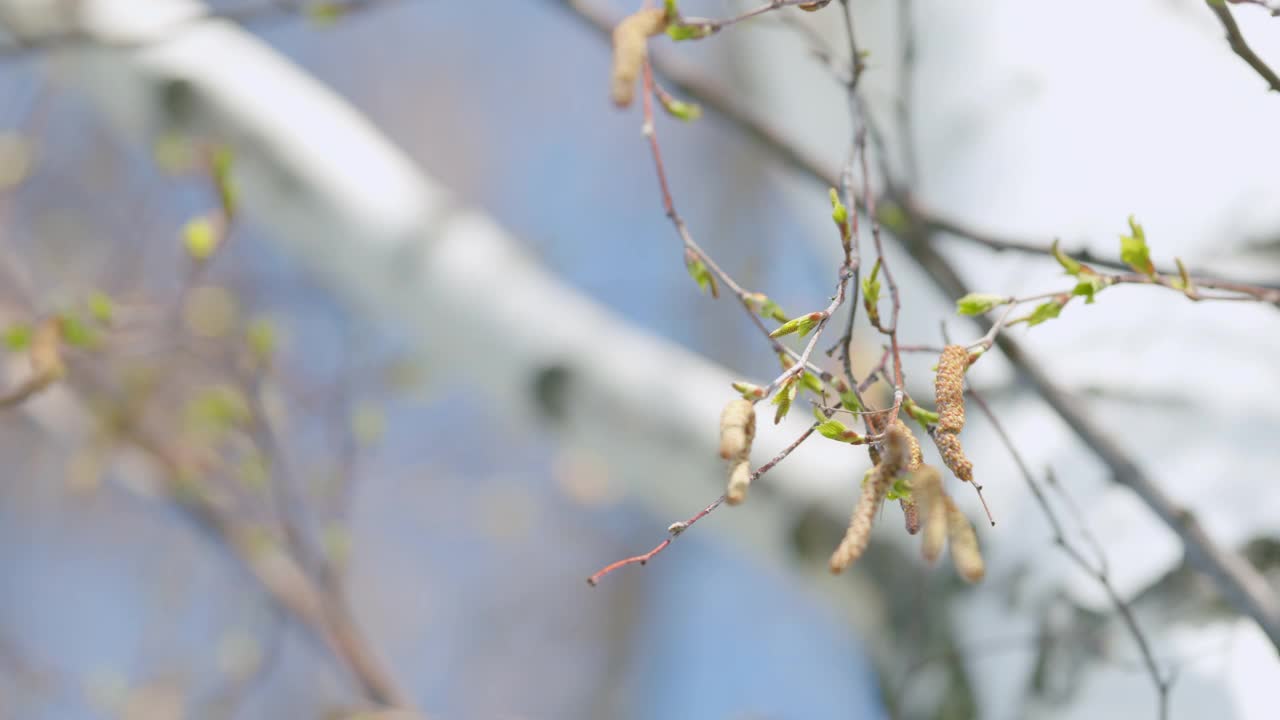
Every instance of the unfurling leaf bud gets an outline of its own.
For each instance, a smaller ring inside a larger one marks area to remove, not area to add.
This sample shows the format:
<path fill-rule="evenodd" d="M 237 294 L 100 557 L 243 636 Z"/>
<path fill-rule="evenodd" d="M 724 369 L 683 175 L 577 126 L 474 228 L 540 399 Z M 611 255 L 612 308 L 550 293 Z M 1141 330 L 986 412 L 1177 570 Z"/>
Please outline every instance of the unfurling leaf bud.
<path fill-rule="evenodd" d="M 665 9 L 643 9 L 622 20 L 613 31 L 614 56 L 612 70 L 612 99 L 616 106 L 625 108 L 630 105 L 634 97 L 636 80 L 647 57 L 647 44 L 648 38 L 663 31 L 667 23 L 667 13 Z"/>
<path fill-rule="evenodd" d="M 1136 271 L 1149 277 L 1154 277 L 1155 270 L 1151 260 L 1143 228 L 1131 214 L 1128 219 L 1132 235 L 1127 236 L 1121 235 L 1121 259 Z"/>
<path fill-rule="evenodd" d="M 698 119 L 701 115 L 702 110 L 699 104 L 681 101 L 664 92 L 657 94 L 660 102 L 666 112 L 675 117 L 686 122 L 691 122 Z"/>
<path fill-rule="evenodd" d="M 690 276 L 703 291 L 709 292 L 713 298 L 718 298 L 718 288 L 715 278 L 699 255 L 690 249 L 686 249 L 684 255 L 686 268 Z"/>
<path fill-rule="evenodd" d="M 970 293 L 956 300 L 957 313 L 966 316 L 976 316 L 986 313 L 998 306 L 1004 305 L 1010 302 L 1011 298 L 992 294 Z"/>
<path fill-rule="evenodd" d="M 809 333 L 820 321 L 824 320 L 827 316 L 825 311 L 816 311 L 793 319 L 785 323 L 770 333 L 770 338 L 777 338 L 794 333 L 798 333 L 802 338 Z"/>
<path fill-rule="evenodd" d="M 931 411 L 921 407 L 908 397 L 904 399 L 902 409 L 905 411 L 923 427 L 927 430 L 928 426 L 936 424 L 939 420 L 939 413 Z"/>
<path fill-rule="evenodd" d="M 720 456 L 727 460 L 744 460 L 749 454 L 755 431 L 755 420 L 754 403 L 744 399 L 737 399 L 728 403 L 723 410 L 720 420 Z"/>
<path fill-rule="evenodd" d="M 864 297 L 864 305 L 874 324 L 879 323 L 878 304 L 882 284 L 878 279 L 878 275 L 881 265 L 881 261 L 878 257 L 870 274 L 862 279 L 862 290 Z"/>
<path fill-rule="evenodd" d="M 849 212 L 847 208 L 841 201 L 836 188 L 830 188 L 829 194 L 832 207 L 832 218 L 839 231 L 843 250 L 847 254 L 851 251 L 852 229 L 849 224 Z"/>
<path fill-rule="evenodd" d="M 788 413 L 795 398 L 798 390 L 798 383 L 796 377 L 793 376 L 784 383 L 783 387 L 778 390 L 773 399 L 772 403 L 777 406 L 774 421 L 775 425 L 779 423 Z"/>
<path fill-rule="evenodd" d="M 1061 264 L 1068 275 L 1077 276 L 1081 271 L 1084 266 L 1079 262 L 1069 257 L 1061 250 L 1059 241 L 1055 239 L 1052 245 L 1051 251 L 1057 261 Z"/>
<path fill-rule="evenodd" d="M 765 398 L 765 388 L 760 386 L 745 382 L 733 382 L 732 387 L 740 393 L 745 400 L 758 400 Z"/>

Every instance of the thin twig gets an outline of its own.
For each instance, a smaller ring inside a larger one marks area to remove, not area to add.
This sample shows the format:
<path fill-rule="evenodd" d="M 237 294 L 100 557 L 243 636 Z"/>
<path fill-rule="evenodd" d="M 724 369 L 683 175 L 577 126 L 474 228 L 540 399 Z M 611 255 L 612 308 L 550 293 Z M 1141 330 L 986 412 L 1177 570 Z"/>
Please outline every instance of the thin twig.
<path fill-rule="evenodd" d="M 1209 8 L 1214 14 L 1222 25 L 1226 33 L 1226 37 L 1233 52 L 1243 60 L 1260 76 L 1264 79 L 1271 91 L 1280 92 L 1280 76 L 1261 59 L 1252 49 L 1245 40 L 1235 19 L 1223 0 L 1205 0 Z"/>
<path fill-rule="evenodd" d="M 603 577 L 623 567 L 634 564 L 643 565 L 667 548 L 675 538 L 694 524 L 714 511 L 724 503 L 726 496 L 722 495 L 686 520 L 674 523 L 668 527 L 669 536 L 648 552 L 611 563 L 587 578 L 587 583 L 595 587 Z M 755 470 L 751 475 L 752 483 L 771 470 L 812 435 L 819 424 L 815 422 L 790 444 L 766 463 Z"/>

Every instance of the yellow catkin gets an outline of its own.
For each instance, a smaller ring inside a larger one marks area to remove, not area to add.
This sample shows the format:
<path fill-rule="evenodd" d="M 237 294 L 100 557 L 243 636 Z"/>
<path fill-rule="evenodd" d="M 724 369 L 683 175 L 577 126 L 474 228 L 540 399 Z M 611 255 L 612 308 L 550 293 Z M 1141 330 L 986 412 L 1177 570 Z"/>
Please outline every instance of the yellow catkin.
<path fill-rule="evenodd" d="M 899 497 L 899 503 L 903 513 L 905 528 L 908 534 L 915 535 L 921 530 L 921 522 L 918 502 L 915 497 Z"/>
<path fill-rule="evenodd" d="M 965 420 L 963 389 L 964 374 L 969 364 L 969 354 L 965 347 L 957 345 L 947 345 L 939 358 L 935 383 L 936 409 L 939 415 L 937 426 L 938 430 L 951 433 L 958 433 L 962 430 Z"/>
<path fill-rule="evenodd" d="M 981 580 L 985 574 L 985 567 L 974 529 L 965 515 L 951 502 L 950 498 L 946 498 L 947 510 L 947 525 L 953 563 L 959 575 L 968 582 L 975 583 Z"/>
<path fill-rule="evenodd" d="M 833 573 L 840 573 L 858 559 L 865 551 L 875 516 L 895 477 L 901 473 L 909 460 L 909 434 L 895 425 L 887 431 L 884 442 L 884 449 L 880 461 L 863 487 L 861 496 L 853 511 L 849 526 L 843 539 L 831 556 L 830 568 Z"/>
<path fill-rule="evenodd" d="M 751 447 L 755 432 L 755 413 L 753 403 L 743 399 L 735 399 L 727 404 L 723 410 L 720 420 L 720 456 L 729 461 L 729 475 L 725 500 L 733 506 L 744 502 L 751 477 L 749 459 Z"/>
<path fill-rule="evenodd" d="M 896 426 L 906 434 L 909 447 L 909 458 L 907 466 L 907 471 L 914 471 L 922 466 L 923 458 L 920 444 L 915 436 L 899 417 L 895 422 Z M 900 498 L 899 503 L 904 515 L 904 522 L 907 532 L 913 535 L 919 532 L 921 525 L 917 503 L 914 497 Z"/>
<path fill-rule="evenodd" d="M 931 564 L 937 561 L 945 544 L 948 530 L 946 496 L 942 488 L 940 475 L 937 469 L 930 466 L 923 466 L 911 476 L 910 481 L 912 492 L 924 514 L 924 532 L 921 549 L 924 559 Z"/>
<path fill-rule="evenodd" d="M 726 494 L 726 502 L 731 505 L 738 505 L 745 500 L 751 478 L 751 474 L 748 461 L 744 459 L 739 461 L 731 467 Z"/>
<path fill-rule="evenodd" d="M 920 467 L 923 461 L 921 447 L 918 441 L 907 425 L 899 418 L 895 419 L 893 426 L 904 432 L 909 448 L 909 458 L 906 468 L 911 471 Z M 908 533 L 915 535 L 921 528 L 919 512 L 914 498 L 900 498 L 899 503 L 904 515 L 904 524 Z M 883 418 L 877 418 L 876 413 L 868 416 L 869 428 L 871 432 L 880 432 L 884 422 Z M 868 449 L 873 464 L 878 465 L 880 461 L 880 454 L 872 445 Z"/>
<path fill-rule="evenodd" d="M 643 9 L 622 20 L 614 29 L 613 36 L 614 55 L 611 80 L 611 93 L 613 101 L 618 107 L 628 107 L 634 98 L 636 80 L 647 56 L 647 44 L 648 38 L 661 32 L 665 29 L 667 22 L 665 9 Z"/>
<path fill-rule="evenodd" d="M 954 473 L 956 477 L 967 482 L 973 482 L 973 465 L 965 455 L 958 436 L 952 433 L 939 431 L 934 434 L 934 440 L 945 465 Z"/>
<path fill-rule="evenodd" d="M 736 399 L 727 404 L 723 410 L 720 420 L 720 456 L 727 460 L 737 460 L 745 458 L 749 454 L 755 431 L 755 419 L 754 404 L 744 399 Z"/>
<path fill-rule="evenodd" d="M 922 465 L 923 459 L 921 447 L 917 439 L 900 417 L 895 420 L 894 426 L 900 430 L 905 436 L 908 447 L 909 455 L 906 466 L 908 470 L 914 470 L 918 468 Z"/>

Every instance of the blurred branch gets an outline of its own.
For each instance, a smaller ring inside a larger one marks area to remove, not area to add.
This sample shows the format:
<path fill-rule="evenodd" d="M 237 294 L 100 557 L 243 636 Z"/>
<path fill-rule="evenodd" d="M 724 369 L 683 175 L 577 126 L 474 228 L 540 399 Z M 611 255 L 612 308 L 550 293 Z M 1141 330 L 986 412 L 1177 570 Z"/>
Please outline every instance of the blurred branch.
<path fill-rule="evenodd" d="M 1020 343 L 1007 334 L 999 334 L 995 342 L 1021 376 L 1038 392 L 1079 438 L 1109 469 L 1114 481 L 1130 488 L 1181 539 L 1190 565 L 1214 580 L 1221 595 L 1238 611 L 1254 619 L 1273 644 L 1280 649 L 1280 603 L 1262 575 L 1238 555 L 1219 547 L 1205 532 L 1193 515 L 1175 502 L 1133 461 L 1113 436 L 1096 425 L 1074 398 L 1055 383 L 1046 370 L 1023 351 Z M 687 94 L 720 113 L 730 123 L 777 155 L 784 161 L 827 186 L 839 185 L 837 173 L 823 163 L 807 157 L 766 121 L 757 110 L 736 100 L 734 95 L 696 67 L 668 60 L 665 55 L 655 52 L 650 55 L 655 68 Z M 900 203 L 906 218 L 896 233 L 908 251 L 938 287 L 951 297 L 960 297 L 971 292 L 954 267 L 938 251 L 934 243 L 936 232 L 929 227 L 930 218 L 913 215 L 911 203 Z M 616 20 L 601 5 L 585 0 L 559 0 L 555 2 L 607 38 Z M 984 334 L 994 325 L 984 317 L 972 318 Z"/>
<path fill-rule="evenodd" d="M 407 696 L 399 690 L 346 610 L 323 592 L 292 556 L 278 549 L 262 548 L 259 536 L 242 527 L 202 493 L 192 491 L 188 484 L 194 469 L 162 441 L 137 427 L 125 428 L 125 438 L 142 450 L 161 470 L 161 486 L 168 488 L 171 499 L 183 510 L 189 519 L 225 548 L 249 570 L 267 594 L 296 621 L 324 643 L 356 679 L 369 699 L 382 705 L 406 708 L 410 706 Z"/>
<path fill-rule="evenodd" d="M 1017 465 L 1037 504 L 1052 530 L 1054 543 L 1060 547 L 1078 568 L 1093 578 L 1102 588 L 1119 615 L 1138 648 L 1144 666 L 1157 692 L 1158 698 L 1157 719 L 1167 719 L 1170 682 L 1161 671 L 1155 658 L 1149 640 L 1139 624 L 1128 603 L 1122 598 L 1110 579 L 1108 564 L 1101 545 L 1083 522 L 1078 522 L 1079 529 L 1099 557 L 1096 563 L 1090 561 L 1079 548 L 1068 542 L 1063 523 L 1054 510 L 1046 495 L 1002 424 L 978 391 L 971 388 L 967 391 L 991 424 L 997 435 Z"/>
<path fill-rule="evenodd" d="M 1226 33 L 1226 37 L 1233 52 L 1243 60 L 1260 76 L 1266 81 L 1271 91 L 1280 92 L 1280 76 L 1263 61 L 1252 49 L 1245 40 L 1237 23 L 1230 10 L 1226 5 L 1226 0 L 1204 0 L 1222 25 Z"/>
<path fill-rule="evenodd" d="M 1053 242 L 1022 240 L 998 235 L 974 227 L 929 209 L 913 196 L 904 198 L 906 212 L 916 218 L 932 234 L 944 233 L 959 240 L 974 243 L 998 252 L 1010 251 L 1046 257 L 1053 254 Z M 1275 302 L 1275 298 L 1280 297 L 1280 285 L 1264 283 L 1244 283 L 1204 272 L 1193 272 L 1196 282 L 1205 287 L 1221 286 L 1225 290 L 1234 286 L 1248 289 L 1264 297 L 1271 293 L 1276 294 L 1266 302 Z M 1115 270 L 1127 271 L 1131 269 L 1117 257 L 1097 255 L 1086 248 L 1065 253 L 1070 257 L 1084 264 Z M 1177 276 L 1181 273 L 1177 267 L 1155 266 L 1156 272 L 1161 275 Z"/>
<path fill-rule="evenodd" d="M 375 10 L 411 0 L 271 0 L 257 4 L 218 10 L 194 0 L 180 0 L 180 6 L 166 0 L 173 7 L 181 7 L 167 22 L 136 37 L 114 37 L 86 31 L 75 26 L 74 22 L 64 22 L 65 26 L 54 30 L 44 30 L 37 34 L 16 34 L 12 42 L 0 44 L 0 62 L 19 59 L 40 53 L 89 47 L 139 48 L 164 41 L 170 33 L 183 27 L 212 19 L 221 19 L 245 25 L 257 25 L 306 17 L 317 23 L 330 23 L 347 16 Z M 0 7 L 0 23 L 7 24 L 32 10 L 24 9 L 13 12 L 8 8 Z M 47 13 L 51 17 L 61 16 L 63 21 L 74 21 L 75 13 L 64 8 L 51 8 L 37 12 Z M 36 0 L 53 4 L 53 0 Z"/>

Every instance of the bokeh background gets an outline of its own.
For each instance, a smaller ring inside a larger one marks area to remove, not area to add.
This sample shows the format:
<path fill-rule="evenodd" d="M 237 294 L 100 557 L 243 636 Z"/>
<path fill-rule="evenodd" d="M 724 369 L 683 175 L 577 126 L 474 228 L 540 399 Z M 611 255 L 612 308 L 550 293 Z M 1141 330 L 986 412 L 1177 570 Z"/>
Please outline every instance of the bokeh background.
<path fill-rule="evenodd" d="M 806 497 L 832 501 L 761 509 L 768 531 L 715 514 L 646 567 L 623 570 L 592 590 L 582 580 L 601 565 L 653 546 L 668 525 L 716 497 L 721 477 L 694 475 L 656 497 L 570 433 L 511 411 L 440 357 L 454 336 L 419 341 L 408 317 L 374 313 L 348 302 L 250 213 L 239 219 L 210 266 L 193 277 L 179 229 L 218 203 L 206 177 L 115 131 L 61 62 L 76 47 L 8 52 L 0 69 L 0 160 L 5 176 L 0 297 L 8 324 L 60 310 L 99 290 L 117 309 L 108 352 L 75 356 L 85 398 L 123 401 L 140 366 L 163 373 L 154 421 L 180 423 L 203 386 L 239 376 L 238 338 L 255 323 L 269 325 L 279 349 L 266 379 L 280 457 L 265 473 L 242 447 L 233 458 L 248 504 L 287 473 L 315 544 L 342 565 L 355 619 L 413 702 L 430 718 L 631 718 L 1128 717 L 1154 713 L 1154 694 L 1106 598 L 1054 550 L 1047 527 L 989 426 L 976 419 L 966 431 L 999 525 L 979 530 L 990 568 L 986 583 L 963 589 L 947 567 L 928 572 L 902 537 L 877 538 L 888 549 L 839 582 L 822 576 L 831 522 L 847 513 L 866 460 L 823 466 Z M 1157 258 L 1265 284 L 1280 282 L 1274 169 L 1280 157 L 1280 100 L 1231 53 L 1203 2 L 911 2 L 916 51 L 910 137 L 894 119 L 902 72 L 897 2 L 852 3 L 868 61 L 865 95 L 895 148 L 910 140 L 919 159 L 915 190 L 928 206 L 983 228 L 1114 256 L 1129 213 L 1142 220 Z M 777 373 L 776 360 L 731 302 L 703 297 L 684 272 L 677 238 L 662 213 L 637 109 L 621 113 L 607 103 L 608 43 L 563 3 L 535 0 L 382 2 L 330 21 L 312 12 L 278 12 L 244 26 L 346 100 L 464 205 L 484 211 L 564 286 L 609 309 L 618 321 L 668 340 L 761 385 Z M 0 716 L 18 718 L 340 717 L 363 702 L 344 669 L 259 590 L 245 569 L 153 488 L 140 487 L 100 433 L 67 431 L 12 408 L 0 417 L 5 480 L 0 499 Z M 1196 303 L 1151 288 L 1119 288 L 1023 335 L 1033 352 L 1179 501 L 1195 509 L 1211 534 L 1270 572 L 1280 520 L 1276 480 L 1280 329 L 1274 306 Z M 1271 718 L 1276 650 L 1184 566 L 1177 539 L 1107 473 L 996 356 L 973 371 L 1036 469 L 1051 465 L 1105 549 L 1112 575 L 1175 676 L 1172 717 Z M 661 118 L 658 124 L 679 209 L 702 244 L 740 281 L 795 309 L 824 306 L 837 260 L 824 188 L 794 172 L 713 112 L 691 125 Z M 796 144 L 838 166 L 851 133 L 843 93 L 796 29 L 767 16 L 700 43 L 660 43 L 766 114 Z M 1026 295 L 1063 285 L 1055 263 L 944 238 L 943 251 L 979 290 Z M 974 333 L 896 245 L 888 251 L 905 289 L 904 336 L 938 345 L 940 320 L 964 338 Z M 1247 5 L 1235 11 L 1255 50 L 1280 64 L 1280 22 Z M 800 20 L 840 49 L 839 3 Z M 720 17 L 741 3 L 684 0 L 686 13 Z M 860 363 L 878 356 L 877 337 L 860 335 Z M 930 386 L 929 359 L 912 363 L 918 388 Z M 473 282 L 503 293 L 500 267 Z M 620 16 L 635 3 L 600 3 Z M 973 519 L 977 500 L 956 492 Z"/>

